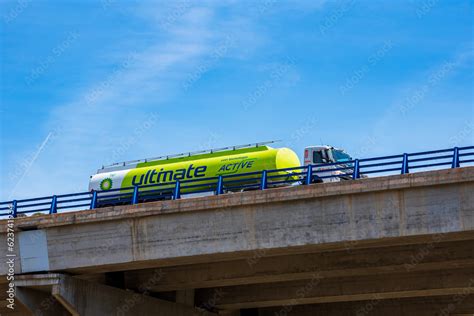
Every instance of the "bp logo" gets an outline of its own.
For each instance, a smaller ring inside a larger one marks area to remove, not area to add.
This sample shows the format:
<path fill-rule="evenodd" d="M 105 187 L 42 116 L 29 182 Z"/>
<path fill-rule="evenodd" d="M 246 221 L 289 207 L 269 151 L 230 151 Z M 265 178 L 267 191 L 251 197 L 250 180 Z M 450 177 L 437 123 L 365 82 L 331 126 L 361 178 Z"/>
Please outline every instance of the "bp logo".
<path fill-rule="evenodd" d="M 112 179 L 108 178 L 107 178 L 103 180 L 102 180 L 100 184 L 101 191 L 102 190 L 108 190 L 112 189 L 113 182 Z"/>

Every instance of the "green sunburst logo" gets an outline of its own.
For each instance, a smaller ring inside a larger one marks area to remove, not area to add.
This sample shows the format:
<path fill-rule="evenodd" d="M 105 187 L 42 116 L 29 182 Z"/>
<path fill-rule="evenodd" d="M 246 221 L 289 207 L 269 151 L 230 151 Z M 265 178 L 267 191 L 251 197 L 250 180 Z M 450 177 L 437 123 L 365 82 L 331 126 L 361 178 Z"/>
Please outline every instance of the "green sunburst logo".
<path fill-rule="evenodd" d="M 104 191 L 112 189 L 113 183 L 112 179 L 108 178 L 107 178 L 103 180 L 102 180 L 100 184 L 100 189 Z"/>

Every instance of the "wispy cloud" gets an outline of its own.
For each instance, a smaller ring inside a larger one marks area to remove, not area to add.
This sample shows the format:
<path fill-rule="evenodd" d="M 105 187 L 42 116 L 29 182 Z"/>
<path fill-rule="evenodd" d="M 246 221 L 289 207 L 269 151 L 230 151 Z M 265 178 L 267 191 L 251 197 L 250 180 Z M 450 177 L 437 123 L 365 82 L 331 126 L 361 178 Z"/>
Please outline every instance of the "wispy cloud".
<path fill-rule="evenodd" d="M 107 15 L 114 10 L 135 19 L 145 26 L 142 33 L 136 34 L 146 39 L 133 46 L 118 43 L 117 47 L 127 47 L 127 49 L 105 48 L 101 55 L 95 57 L 99 63 L 109 64 L 112 59 L 114 66 L 108 72 L 92 79 L 78 90 L 69 91 L 70 102 L 56 105 L 51 111 L 48 120 L 42 123 L 43 130 L 51 130 L 58 126 L 62 127 L 55 139 L 44 148 L 22 176 L 22 184 L 16 188 L 15 198 L 86 190 L 89 176 L 102 164 L 142 157 L 147 154 L 156 155 L 163 153 L 158 144 L 170 143 L 175 132 L 165 129 L 173 126 L 173 119 L 168 117 L 163 123 L 162 107 L 180 95 L 190 93 L 182 85 L 194 85 L 224 59 L 245 59 L 256 51 L 265 40 L 256 26 L 263 17 L 273 14 L 275 10 L 308 10 L 322 7 L 325 1 L 302 1 L 283 3 L 268 0 L 251 5 L 232 0 L 220 1 L 204 1 L 182 0 L 177 2 L 163 1 L 132 1 L 125 3 L 113 0 L 101 1 L 100 12 Z M 68 50 L 81 49 L 79 44 Z M 123 43 L 130 43 L 125 37 Z M 7 198 L 2 191 L 2 199 Z M 135 131 L 140 131 L 138 138 Z M 211 135 L 216 135 L 211 129 Z"/>
<path fill-rule="evenodd" d="M 53 136 L 53 132 L 50 132 L 43 141 L 35 152 L 31 154 L 31 156 L 24 159 L 24 161 L 15 168 L 11 170 L 8 176 L 10 178 L 12 186 L 7 198 L 10 200 L 15 193 L 21 183 L 22 184 L 23 180 L 40 155 L 46 147 L 50 141 Z"/>
<path fill-rule="evenodd" d="M 171 23 L 146 46 L 129 51 L 115 52 L 111 54 L 123 56 L 116 61 L 117 66 L 105 77 L 96 78 L 75 95 L 69 103 L 58 105 L 51 113 L 47 126 L 63 126 L 55 141 L 42 151 L 22 176 L 22 182 L 29 182 L 28 186 L 19 186 L 16 190 L 16 197 L 22 197 L 61 191 L 63 192 L 87 188 L 88 175 L 94 172 L 94 168 L 113 159 L 121 159 L 130 156 L 130 152 L 122 151 L 118 154 L 114 148 L 121 147 L 131 151 L 143 144 L 156 144 L 160 141 L 157 133 L 159 122 L 152 125 L 131 144 L 126 140 L 136 129 L 140 130 L 151 116 L 160 117 L 160 103 L 172 97 L 174 88 L 180 88 L 180 84 L 192 70 L 195 65 L 200 63 L 213 48 L 223 30 L 213 30 L 214 14 L 212 6 L 204 7 L 190 7 L 181 12 L 175 24 Z M 142 8 L 134 12 L 143 19 L 148 19 L 157 30 L 162 29 L 161 19 L 155 19 L 151 12 L 158 9 L 156 5 L 149 4 L 147 8 Z M 121 142 L 126 142 L 126 146 L 121 146 Z M 108 6 L 109 10 L 113 3 Z"/>

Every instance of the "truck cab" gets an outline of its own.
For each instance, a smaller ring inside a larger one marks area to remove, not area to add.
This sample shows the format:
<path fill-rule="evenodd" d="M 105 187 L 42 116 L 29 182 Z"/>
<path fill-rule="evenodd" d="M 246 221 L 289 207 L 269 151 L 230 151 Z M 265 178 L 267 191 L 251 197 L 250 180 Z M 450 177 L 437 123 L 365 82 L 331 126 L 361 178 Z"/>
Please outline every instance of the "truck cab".
<path fill-rule="evenodd" d="M 350 179 L 352 174 L 352 169 L 342 170 L 334 170 L 334 169 L 353 166 L 350 162 L 354 159 L 342 149 L 339 149 L 331 146 L 323 145 L 317 146 L 309 146 L 305 148 L 304 155 L 304 165 L 314 165 L 313 171 L 315 175 L 316 179 L 314 182 L 333 182 L 340 181 L 340 179 Z M 331 175 L 340 175 L 340 178 L 327 178 Z M 327 166 L 324 164 L 330 164 L 332 163 L 338 163 L 334 165 Z"/>

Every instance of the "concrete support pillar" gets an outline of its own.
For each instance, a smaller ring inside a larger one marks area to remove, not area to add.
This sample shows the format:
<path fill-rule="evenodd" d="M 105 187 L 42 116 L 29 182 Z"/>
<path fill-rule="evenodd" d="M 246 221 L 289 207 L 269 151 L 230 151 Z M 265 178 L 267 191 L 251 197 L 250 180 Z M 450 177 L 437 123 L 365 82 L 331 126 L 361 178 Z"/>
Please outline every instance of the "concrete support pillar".
<path fill-rule="evenodd" d="M 88 281 L 76 279 L 68 276 L 57 274 L 50 274 L 46 275 L 39 275 L 25 276 L 16 282 L 17 292 L 22 292 L 33 293 L 31 289 L 41 287 L 45 294 L 43 297 L 31 295 L 19 299 L 26 305 L 36 306 L 44 299 L 49 299 L 49 292 L 72 316 L 79 316 L 86 315 L 90 316 L 115 315 L 119 316 L 134 315 L 181 316 L 201 315 L 206 316 L 216 315 L 215 314 L 197 310 L 195 308 L 184 305 L 160 300 L 155 298 L 100 284 L 96 284 Z"/>
<path fill-rule="evenodd" d="M 185 290 L 180 290 L 176 291 L 176 303 L 182 304 L 188 306 L 194 307 L 195 299 L 195 293 L 194 289 L 183 289 Z"/>
<path fill-rule="evenodd" d="M 38 290 L 26 288 L 16 288 L 16 297 L 28 311 L 34 316 L 40 315 L 43 316 L 68 316 L 70 315 L 68 311 L 49 293 Z"/>

